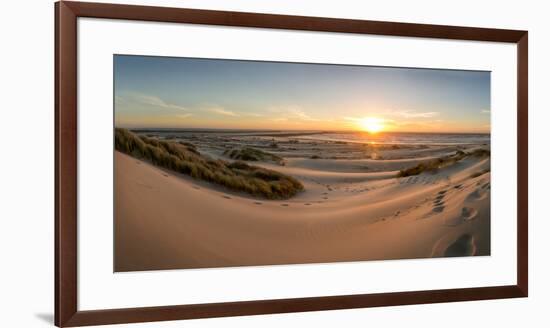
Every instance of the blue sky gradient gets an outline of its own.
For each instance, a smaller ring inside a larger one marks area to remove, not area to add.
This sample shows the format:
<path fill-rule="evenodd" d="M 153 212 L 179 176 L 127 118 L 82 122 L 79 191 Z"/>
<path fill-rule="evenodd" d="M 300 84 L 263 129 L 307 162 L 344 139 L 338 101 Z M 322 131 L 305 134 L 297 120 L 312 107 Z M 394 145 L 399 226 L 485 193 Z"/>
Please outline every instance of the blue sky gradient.
<path fill-rule="evenodd" d="M 122 127 L 222 128 L 249 129 L 352 130 L 362 129 L 359 123 L 365 118 L 376 118 L 382 122 L 386 131 L 431 132 L 490 132 L 490 72 L 314 64 L 160 57 L 116 55 L 114 59 L 115 97 L 115 125 Z"/>

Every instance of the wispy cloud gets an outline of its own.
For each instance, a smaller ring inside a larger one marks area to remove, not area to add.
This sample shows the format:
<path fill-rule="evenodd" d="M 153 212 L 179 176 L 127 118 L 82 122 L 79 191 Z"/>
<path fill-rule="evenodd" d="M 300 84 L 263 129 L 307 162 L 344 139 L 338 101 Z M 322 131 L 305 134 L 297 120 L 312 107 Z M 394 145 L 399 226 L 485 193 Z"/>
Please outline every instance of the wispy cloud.
<path fill-rule="evenodd" d="M 168 109 L 183 111 L 187 111 L 187 108 L 184 107 L 179 105 L 169 103 L 156 96 L 155 96 L 139 94 L 134 97 L 138 102 L 144 104 L 161 108 Z"/>
<path fill-rule="evenodd" d="M 398 115 L 405 118 L 431 118 L 439 115 L 439 112 L 424 112 L 404 111 L 400 111 L 402 112 L 398 112 Z"/>
<path fill-rule="evenodd" d="M 363 117 L 390 117 L 398 119 L 409 119 L 428 118 L 432 118 L 440 115 L 440 112 L 435 111 L 423 112 L 412 110 L 398 110 L 386 108 L 367 108 L 361 111 L 365 113 Z"/>
<path fill-rule="evenodd" d="M 239 114 L 243 116 L 256 117 L 263 117 L 264 115 L 257 113 L 242 112 L 242 113 Z"/>
<path fill-rule="evenodd" d="M 312 117 L 304 111 L 301 107 L 297 106 L 286 106 L 282 107 L 272 107 L 267 110 L 278 115 L 281 120 L 292 120 L 307 121 L 311 122 L 316 121 L 321 121 L 320 119 Z"/>
<path fill-rule="evenodd" d="M 117 95 L 115 97 L 115 103 L 118 104 L 123 103 L 125 99 L 121 96 Z"/>
<path fill-rule="evenodd" d="M 209 111 L 220 115 L 236 117 L 239 116 L 238 114 L 232 111 L 227 110 L 221 107 L 213 107 L 215 108 L 210 108 Z"/>
<path fill-rule="evenodd" d="M 357 122 L 361 120 L 362 118 L 355 117 L 351 117 L 347 116 L 342 118 L 347 121 Z"/>
<path fill-rule="evenodd" d="M 194 114 L 188 113 L 184 113 L 186 114 L 179 114 L 175 116 L 178 118 L 183 119 L 191 117 Z"/>
<path fill-rule="evenodd" d="M 348 116 L 341 118 L 346 121 L 356 122 L 360 122 L 366 119 L 366 118 L 370 118 L 370 116 L 368 117 L 353 117 Z M 386 123 L 392 123 L 396 121 L 392 119 L 390 119 L 382 118 L 374 117 L 381 122 Z"/>

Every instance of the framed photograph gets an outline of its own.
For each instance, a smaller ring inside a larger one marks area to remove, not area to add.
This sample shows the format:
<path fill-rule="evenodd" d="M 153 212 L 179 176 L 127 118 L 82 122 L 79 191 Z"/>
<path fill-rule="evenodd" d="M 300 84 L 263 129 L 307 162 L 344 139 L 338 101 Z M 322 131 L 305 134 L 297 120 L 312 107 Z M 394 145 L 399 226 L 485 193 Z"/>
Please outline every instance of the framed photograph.
<path fill-rule="evenodd" d="M 60 1 L 56 5 L 56 216 L 56 281 L 55 324 L 61 327 L 477 300 L 528 296 L 527 190 L 528 36 L 526 31 L 201 10 Z"/>

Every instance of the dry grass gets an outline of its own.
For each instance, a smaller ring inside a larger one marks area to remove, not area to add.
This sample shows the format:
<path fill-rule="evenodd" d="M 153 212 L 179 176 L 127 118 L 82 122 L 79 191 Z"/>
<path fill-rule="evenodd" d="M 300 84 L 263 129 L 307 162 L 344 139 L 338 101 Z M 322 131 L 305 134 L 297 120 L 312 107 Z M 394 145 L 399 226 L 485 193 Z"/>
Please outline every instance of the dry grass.
<path fill-rule="evenodd" d="M 200 154 L 192 144 L 181 142 L 160 140 L 143 136 L 139 136 L 126 129 L 115 128 L 115 149 L 136 158 L 148 161 L 158 166 L 202 180 L 220 185 L 232 190 L 245 192 L 252 195 L 268 199 L 287 199 L 304 189 L 303 185 L 296 179 L 278 172 L 249 165 L 243 162 L 230 163 L 220 160 L 215 160 Z"/>
<path fill-rule="evenodd" d="M 440 169 L 454 164 L 462 160 L 467 157 L 471 156 L 478 157 L 485 157 L 490 156 L 490 151 L 485 149 L 478 149 L 467 153 L 463 151 L 459 150 L 453 155 L 446 156 L 430 161 L 420 163 L 413 167 L 402 170 L 398 173 L 397 177 L 406 177 L 420 174 L 424 172 L 435 172 Z"/>
<path fill-rule="evenodd" d="M 472 178 L 475 178 L 485 174 L 491 171 L 489 170 L 491 169 L 487 168 L 485 169 L 484 169 L 480 171 L 473 173 L 469 176 Z"/>
<path fill-rule="evenodd" d="M 224 153 L 224 155 L 232 159 L 246 161 L 270 161 L 282 165 L 284 164 L 284 159 L 276 155 L 257 149 L 249 147 L 245 147 L 243 148 L 227 150 Z"/>

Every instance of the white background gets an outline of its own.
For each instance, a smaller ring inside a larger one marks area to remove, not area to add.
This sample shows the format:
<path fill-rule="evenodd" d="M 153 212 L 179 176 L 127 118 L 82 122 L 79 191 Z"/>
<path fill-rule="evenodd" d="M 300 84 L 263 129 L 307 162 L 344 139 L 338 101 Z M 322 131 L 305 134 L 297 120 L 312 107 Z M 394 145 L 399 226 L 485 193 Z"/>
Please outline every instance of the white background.
<path fill-rule="evenodd" d="M 79 19 L 78 98 L 79 133 L 78 224 L 79 287 L 78 308 L 84 310 L 288 298 L 507 285 L 516 284 L 516 162 L 508 160 L 516 157 L 516 83 L 517 47 L 511 44 L 355 35 L 241 28 L 236 28 L 92 19 Z M 491 72 L 491 161 L 507 165 L 493 165 L 491 193 L 492 211 L 491 256 L 454 259 L 430 259 L 252 267 L 138 272 L 113 274 L 113 195 L 110 186 L 113 180 L 112 157 L 112 91 L 113 53 L 220 58 L 373 65 L 400 67 L 421 67 L 486 70 Z"/>
<path fill-rule="evenodd" d="M 367 3 L 363 1 L 230 1 L 203 1 L 142 1 L 134 3 L 149 4 L 165 4 L 175 6 L 369 19 L 524 29 L 530 30 L 530 271 L 530 298 L 524 299 L 488 301 L 294 314 L 200 320 L 135 325 L 143 327 L 243 327 L 316 326 L 327 327 L 345 324 L 346 327 L 385 326 L 459 327 L 488 325 L 501 327 L 524 326 L 548 326 L 548 319 L 544 316 L 550 289 L 550 272 L 547 259 L 548 239 L 546 235 L 550 225 L 545 207 L 547 195 L 543 190 L 549 181 L 546 165 L 549 156 L 541 151 L 546 148 L 545 136 L 547 111 L 550 106 L 547 96 L 550 50 L 550 25 L 545 16 L 544 2 L 519 2 L 489 1 L 432 2 L 426 1 L 392 1 Z M 11 2 L 2 10 L 2 45 L 0 78 L 2 82 L 2 127 L 0 131 L 3 149 L 0 164 L 0 193 L 3 229 L 0 239 L 3 257 L 0 286 L 3 311 L 0 321 L 2 327 L 47 327 L 52 325 L 53 315 L 53 2 L 43 1 Z"/>

